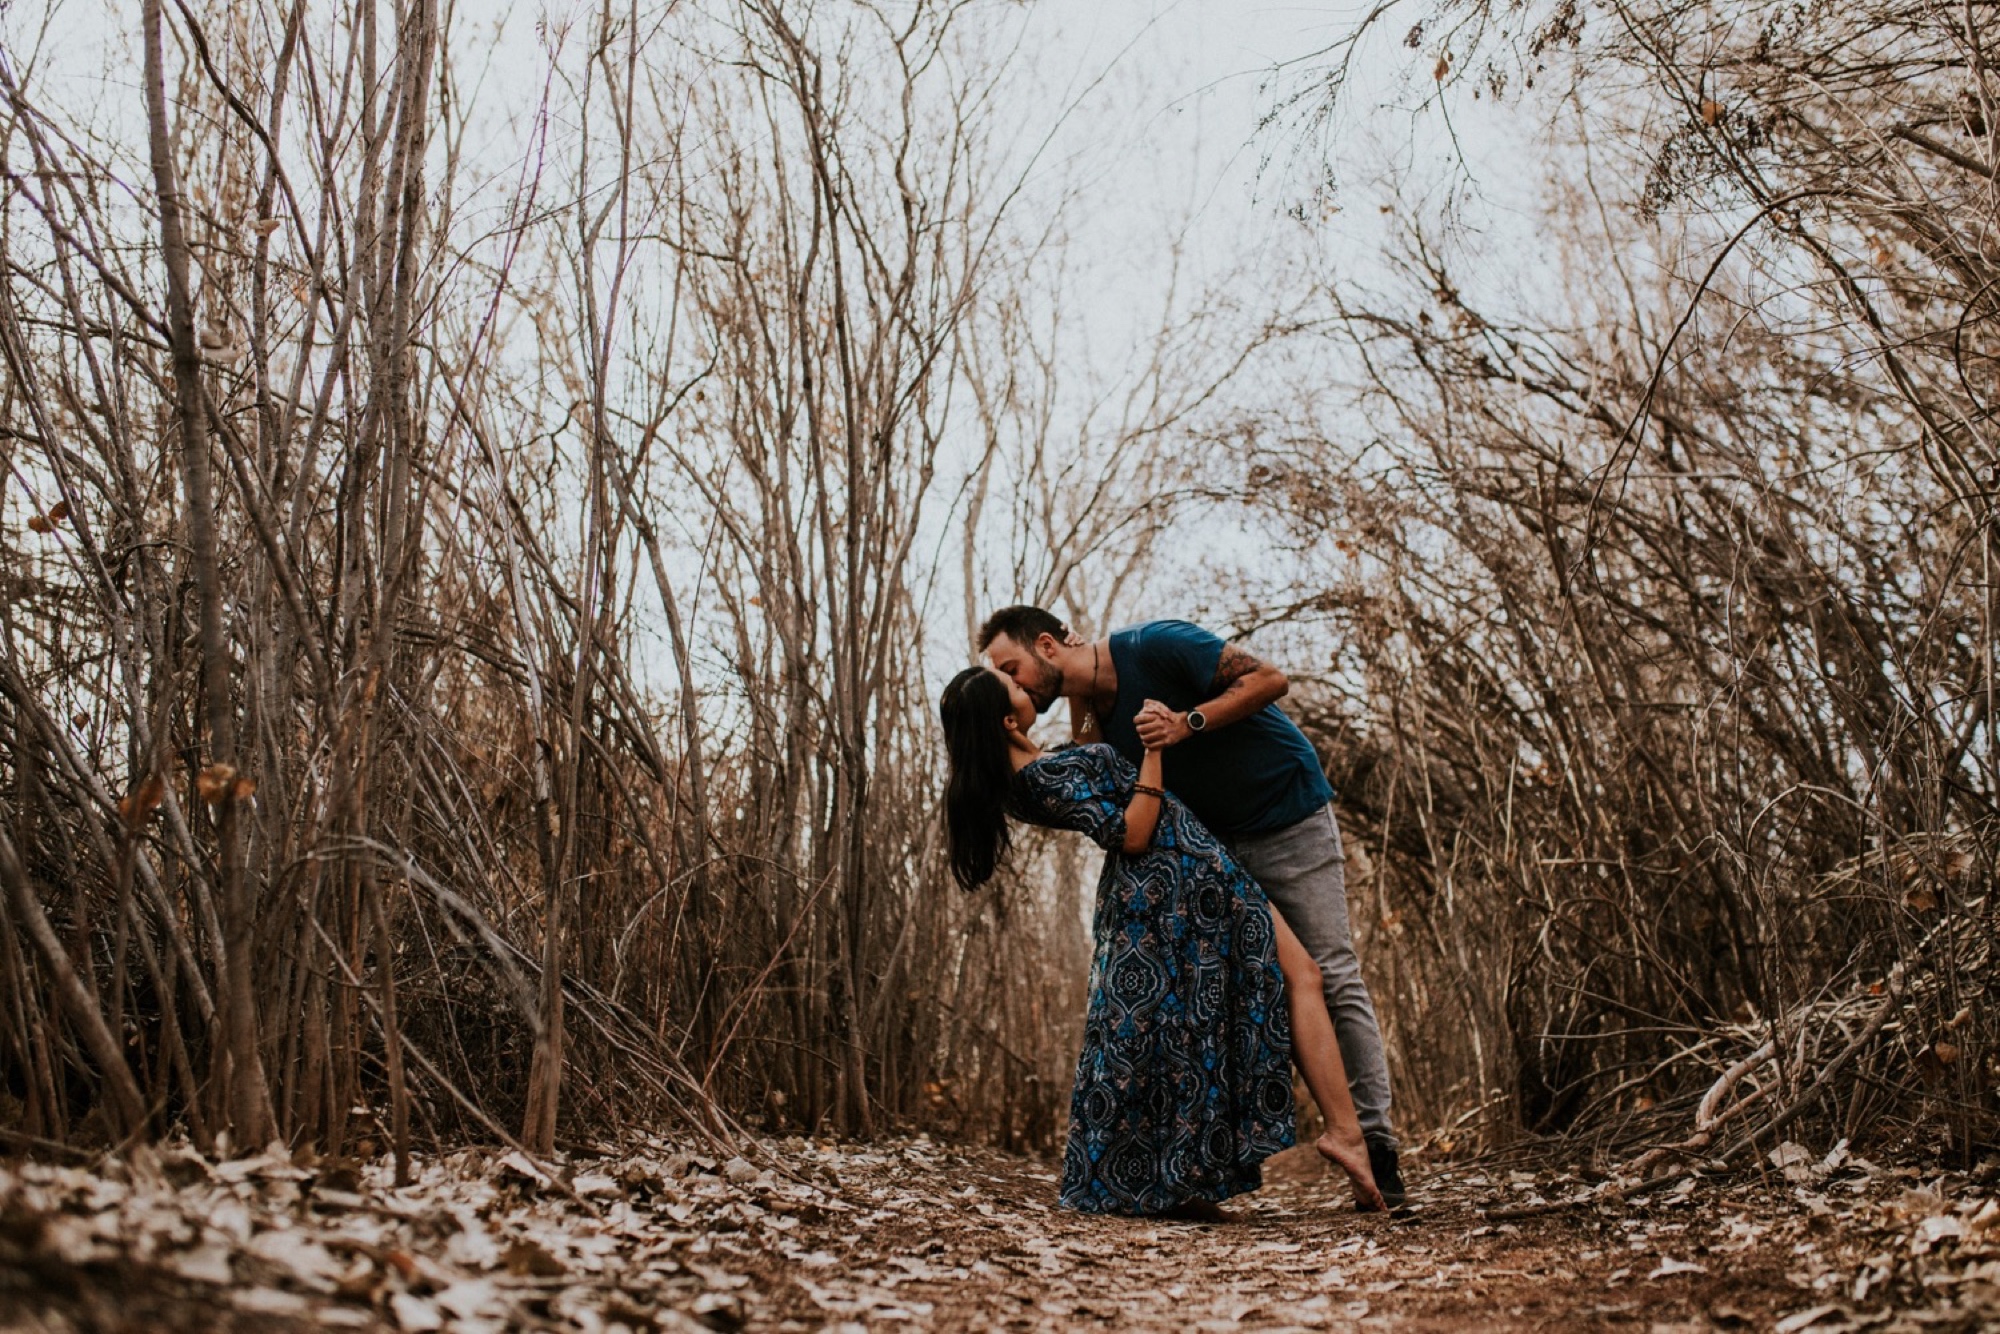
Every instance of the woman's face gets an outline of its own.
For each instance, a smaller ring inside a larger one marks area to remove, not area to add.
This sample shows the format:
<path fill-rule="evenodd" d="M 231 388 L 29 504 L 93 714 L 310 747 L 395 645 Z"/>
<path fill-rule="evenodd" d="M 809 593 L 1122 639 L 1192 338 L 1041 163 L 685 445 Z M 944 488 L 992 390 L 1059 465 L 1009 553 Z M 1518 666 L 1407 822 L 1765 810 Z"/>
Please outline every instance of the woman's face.
<path fill-rule="evenodd" d="M 994 667 L 987 667 L 988 671 L 1000 681 L 1008 693 L 1009 701 L 1009 713 L 1022 735 L 1026 736 L 1038 717 L 1039 712 L 1034 698 L 1008 675 Z"/>

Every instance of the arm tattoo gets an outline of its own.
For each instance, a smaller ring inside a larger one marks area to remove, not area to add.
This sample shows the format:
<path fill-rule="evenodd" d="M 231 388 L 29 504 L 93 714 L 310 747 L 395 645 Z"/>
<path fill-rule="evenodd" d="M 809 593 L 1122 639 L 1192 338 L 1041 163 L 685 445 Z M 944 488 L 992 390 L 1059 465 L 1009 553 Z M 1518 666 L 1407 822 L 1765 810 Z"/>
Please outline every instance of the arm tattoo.
<path fill-rule="evenodd" d="M 1240 680 L 1265 667 L 1261 661 L 1246 650 L 1234 644 L 1226 643 L 1221 650 L 1212 685 L 1218 694 L 1225 693 L 1236 685 Z"/>

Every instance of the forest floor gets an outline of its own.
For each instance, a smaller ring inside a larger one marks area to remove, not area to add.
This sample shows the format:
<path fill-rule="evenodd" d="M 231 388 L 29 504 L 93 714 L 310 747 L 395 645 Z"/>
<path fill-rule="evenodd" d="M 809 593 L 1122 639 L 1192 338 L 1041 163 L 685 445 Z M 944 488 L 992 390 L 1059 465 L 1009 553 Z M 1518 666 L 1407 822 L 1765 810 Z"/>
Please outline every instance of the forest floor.
<path fill-rule="evenodd" d="M 1409 1161 L 1413 1209 L 1398 1217 L 1356 1215 L 1309 1153 L 1280 1155 L 1234 1225 L 1084 1217 L 1056 1209 L 1053 1164 L 917 1139 L 860 1146 L 787 1140 L 755 1145 L 756 1159 L 703 1157 L 662 1143 L 612 1156 L 569 1155 L 552 1178 L 520 1155 L 468 1152 L 421 1161 L 414 1185 L 394 1187 L 386 1164 L 301 1164 L 277 1153 L 213 1163 L 181 1148 L 91 1169 L 22 1162 L 0 1167 L 0 1330 L 633 1330 L 1388 1330 L 1773 1330 L 1779 1333 L 2000 1329 L 2000 1162 L 1966 1176 L 1877 1167 L 1857 1158 L 1784 1149 L 1764 1174 L 1686 1183 L 1639 1198 L 1566 1204 L 1593 1187 L 1563 1171 Z"/>

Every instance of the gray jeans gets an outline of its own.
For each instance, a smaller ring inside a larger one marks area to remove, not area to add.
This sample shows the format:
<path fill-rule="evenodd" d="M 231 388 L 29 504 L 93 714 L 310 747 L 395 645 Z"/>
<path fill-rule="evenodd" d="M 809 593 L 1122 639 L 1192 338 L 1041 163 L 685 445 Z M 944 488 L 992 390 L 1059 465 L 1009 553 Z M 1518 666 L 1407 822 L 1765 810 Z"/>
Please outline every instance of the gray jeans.
<path fill-rule="evenodd" d="M 1390 1119 L 1391 1091 L 1382 1035 L 1352 941 L 1345 883 L 1345 857 L 1331 804 L 1295 824 L 1277 830 L 1241 836 L 1231 842 L 1232 851 L 1257 881 L 1321 970 L 1326 998 L 1345 1066 L 1361 1128 L 1369 1141 L 1396 1145 Z"/>

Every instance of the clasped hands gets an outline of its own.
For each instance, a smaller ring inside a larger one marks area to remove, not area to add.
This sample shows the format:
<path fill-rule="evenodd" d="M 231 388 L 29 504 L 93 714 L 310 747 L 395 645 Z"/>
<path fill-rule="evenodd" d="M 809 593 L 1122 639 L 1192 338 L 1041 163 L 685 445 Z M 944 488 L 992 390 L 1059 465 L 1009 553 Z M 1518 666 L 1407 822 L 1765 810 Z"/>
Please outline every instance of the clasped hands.
<path fill-rule="evenodd" d="M 1136 715 L 1133 726 L 1146 750 L 1160 750 L 1183 741 L 1194 733 L 1187 723 L 1185 714 L 1174 711 L 1157 699 L 1148 699 Z"/>

